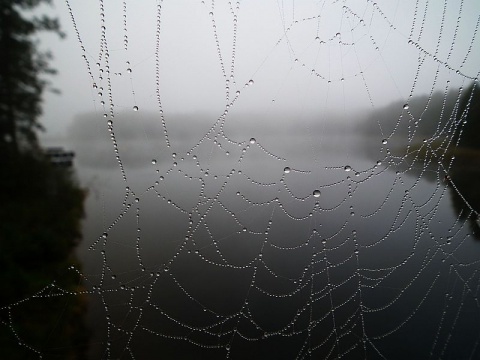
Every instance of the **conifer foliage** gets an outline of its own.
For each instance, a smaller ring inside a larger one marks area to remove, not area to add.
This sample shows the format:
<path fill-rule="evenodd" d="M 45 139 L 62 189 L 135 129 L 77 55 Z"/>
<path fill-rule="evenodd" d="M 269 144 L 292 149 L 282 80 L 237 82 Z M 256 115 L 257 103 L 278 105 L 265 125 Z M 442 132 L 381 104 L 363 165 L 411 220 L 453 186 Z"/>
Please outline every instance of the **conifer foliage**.
<path fill-rule="evenodd" d="M 56 73 L 53 69 L 49 67 L 50 53 L 39 51 L 34 36 L 40 31 L 52 31 L 63 37 L 63 33 L 60 30 L 58 20 L 44 15 L 39 17 L 34 15 L 29 16 L 35 8 L 43 3 L 50 3 L 50 0 L 0 0 L 0 139 L 0 149 L 4 155 L 6 151 L 14 152 L 37 147 L 36 131 L 42 129 L 38 119 L 42 112 L 41 104 L 43 92 L 48 85 L 48 81 L 42 75 Z"/>

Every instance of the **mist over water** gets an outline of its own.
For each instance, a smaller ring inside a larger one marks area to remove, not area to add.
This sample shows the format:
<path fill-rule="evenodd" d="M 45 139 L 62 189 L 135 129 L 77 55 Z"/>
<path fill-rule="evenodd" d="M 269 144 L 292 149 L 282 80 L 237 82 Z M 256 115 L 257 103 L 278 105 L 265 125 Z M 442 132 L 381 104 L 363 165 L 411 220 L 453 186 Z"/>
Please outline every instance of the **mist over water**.
<path fill-rule="evenodd" d="M 64 14 L 74 26 L 75 49 L 69 41 L 59 55 L 60 84 L 66 90 L 62 99 L 48 103 L 46 124 L 67 148 L 75 151 L 75 166 L 80 180 L 89 190 L 82 242 L 78 250 L 84 266 L 82 272 L 90 303 L 90 323 L 94 333 L 90 358 L 274 358 L 278 359 L 341 358 L 475 358 L 480 335 L 477 223 L 474 196 L 476 184 L 462 179 L 477 178 L 478 153 L 457 146 L 467 118 L 461 114 L 472 102 L 464 101 L 476 91 L 472 83 L 478 79 L 478 7 L 475 1 L 417 2 L 360 1 L 324 2 L 161 2 L 144 4 L 87 1 L 67 3 Z"/>
<path fill-rule="evenodd" d="M 205 113 L 177 114 L 168 115 L 167 128 L 172 147 L 167 149 L 160 117 L 158 113 L 150 112 L 143 112 L 140 118 L 129 112 L 123 112 L 115 117 L 113 124 L 114 133 L 122 161 L 126 167 L 143 167 L 157 157 L 157 161 L 171 157 L 166 152 L 187 152 L 206 136 L 204 143 L 200 146 L 201 152 L 210 152 L 209 156 L 230 156 L 229 160 L 236 159 L 244 148 L 251 147 L 250 153 L 259 149 L 249 142 L 252 138 L 269 152 L 287 157 L 291 155 L 299 157 L 305 156 L 306 161 L 314 161 L 314 154 L 320 148 L 333 150 L 339 144 L 338 140 L 343 141 L 347 139 L 359 141 L 364 135 L 357 131 L 355 125 L 350 124 L 340 116 L 308 116 L 291 113 L 282 113 L 266 116 L 259 113 L 247 114 L 236 114 L 229 116 L 223 125 L 217 116 Z M 113 149 L 112 140 L 106 122 L 100 121 L 97 113 L 77 115 L 68 130 L 64 141 L 76 150 L 79 165 L 89 167 L 114 167 L 118 166 Z M 214 134 L 222 125 L 225 136 L 241 145 L 228 145 L 221 149 L 209 148 L 214 140 Z M 354 112 L 358 124 L 366 119 L 368 112 Z"/>
<path fill-rule="evenodd" d="M 432 343 L 412 335 L 419 325 L 427 333 L 435 331 L 431 318 L 440 318 L 443 307 L 436 299 L 444 297 L 444 284 L 448 284 L 449 253 L 455 249 L 455 260 L 463 262 L 474 261 L 479 245 L 467 237 L 468 229 L 454 215 L 447 189 L 421 178 L 397 173 L 389 165 L 387 149 L 381 138 L 366 135 L 339 122 L 320 125 L 312 121 L 282 123 L 280 119 L 263 119 L 253 116 L 226 121 L 224 131 L 235 143 L 218 146 L 207 133 L 216 121 L 207 115 L 170 116 L 169 138 L 171 146 L 168 150 L 162 140 L 162 128 L 153 114 L 134 122 L 127 115 L 116 118 L 115 135 L 128 182 L 124 182 L 107 133 L 93 116 L 78 117 L 71 129 L 70 140 L 77 156 L 78 175 L 90 188 L 84 232 L 84 241 L 79 249 L 88 285 L 92 286 L 103 278 L 102 289 L 113 289 L 112 297 L 91 295 L 90 318 L 96 329 L 91 354 L 102 354 L 110 321 L 136 331 L 130 344 L 137 346 L 136 355 L 151 359 L 159 345 L 166 356 L 193 356 L 198 353 L 197 342 L 213 346 L 210 350 L 203 349 L 209 358 L 225 358 L 225 340 L 233 353 L 240 357 L 252 352 L 289 360 L 300 351 L 310 312 L 316 317 L 315 336 L 328 338 L 334 315 L 338 331 L 352 320 L 359 306 L 365 306 L 365 326 L 370 337 L 381 336 L 401 324 L 402 330 L 375 345 L 390 358 L 395 358 L 395 349 L 403 342 L 402 355 L 428 352 Z M 461 318 L 469 323 L 454 334 L 450 349 L 456 354 L 471 352 L 468 338 L 475 327 L 471 319 Z M 112 338 L 111 354 L 122 354 L 129 340 L 120 333 Z M 341 347 L 355 345 L 359 330 L 353 323 L 351 332 L 345 332 Z M 233 329 L 258 340 L 251 342 L 237 338 L 230 343 L 224 336 Z M 183 331 L 186 324 L 198 329 L 221 329 L 218 336 L 200 331 Z M 454 232 L 462 244 L 450 244 L 443 235 Z M 425 233 L 419 217 L 438 224 Z M 259 327 L 237 320 L 247 315 L 246 308 Z M 97 239 L 107 228 L 109 237 L 99 243 Z M 186 340 L 180 349 L 171 336 Z M 111 319 L 106 322 L 105 297 Z M 141 313 L 143 319 L 139 328 L 135 319 Z M 101 248 L 109 257 L 102 261 Z M 289 335 L 279 340 L 279 331 Z M 405 322 L 413 312 L 414 320 Z M 475 305 L 467 301 L 465 309 Z"/>

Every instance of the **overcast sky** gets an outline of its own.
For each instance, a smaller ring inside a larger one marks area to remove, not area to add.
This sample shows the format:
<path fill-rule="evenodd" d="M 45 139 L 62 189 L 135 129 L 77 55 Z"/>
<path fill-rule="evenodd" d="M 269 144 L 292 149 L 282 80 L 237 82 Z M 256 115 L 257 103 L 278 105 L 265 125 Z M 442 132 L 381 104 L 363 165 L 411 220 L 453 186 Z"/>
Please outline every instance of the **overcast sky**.
<path fill-rule="evenodd" d="M 80 113 L 93 112 L 102 120 L 105 113 L 110 118 L 109 80 L 111 85 L 114 115 L 126 110 L 137 116 L 143 112 L 159 112 L 156 81 L 158 74 L 161 103 L 167 122 L 169 113 L 210 113 L 213 122 L 234 99 L 229 109 L 231 114 L 255 113 L 266 118 L 285 113 L 306 117 L 313 115 L 326 122 L 332 113 L 354 122 L 353 115 L 359 108 L 368 109 L 381 107 L 392 101 L 430 92 L 434 88 L 458 87 L 478 76 L 480 57 L 479 39 L 474 37 L 480 13 L 480 2 L 476 0 L 459 0 L 439 1 L 415 1 L 322 1 L 248 0 L 230 5 L 228 1 L 206 1 L 180 0 L 162 1 L 159 14 L 159 1 L 150 0 L 104 1 L 105 36 L 102 36 L 102 18 L 99 0 L 70 0 L 72 14 L 63 0 L 53 0 L 53 7 L 42 7 L 41 10 L 58 17 L 67 36 L 63 41 L 52 34 L 41 36 L 41 47 L 52 51 L 55 57 L 52 65 L 60 72 L 51 80 L 62 92 L 61 96 L 49 94 L 45 96 L 43 123 L 51 136 L 63 135 L 74 117 Z M 71 15 L 80 34 L 78 40 Z M 253 84 L 246 86 L 251 79 Z"/>

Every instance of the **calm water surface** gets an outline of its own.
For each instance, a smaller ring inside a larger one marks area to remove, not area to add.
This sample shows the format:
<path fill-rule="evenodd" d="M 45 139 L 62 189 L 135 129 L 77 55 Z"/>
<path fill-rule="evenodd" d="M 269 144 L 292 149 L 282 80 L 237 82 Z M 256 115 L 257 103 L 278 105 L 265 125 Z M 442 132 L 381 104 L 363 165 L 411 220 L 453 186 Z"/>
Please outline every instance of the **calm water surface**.
<path fill-rule="evenodd" d="M 188 146 L 178 146 L 176 156 L 161 153 L 152 165 L 150 153 L 134 164 L 125 164 L 126 183 L 118 166 L 100 168 L 81 163 L 85 148 L 77 149 L 79 177 L 90 189 L 82 244 L 78 252 L 83 260 L 86 283 L 91 291 L 89 320 L 94 333 L 91 358 L 181 359 L 246 358 L 264 359 L 357 358 L 379 359 L 432 358 L 459 359 L 478 358 L 480 313 L 477 301 L 479 246 L 453 211 L 447 184 L 436 180 L 431 168 L 423 172 L 421 167 L 407 172 L 403 163 L 387 156 L 385 147 L 373 145 L 369 151 L 378 157 L 365 157 L 356 137 L 325 134 L 319 141 L 296 147 L 294 142 L 266 136 L 257 138 L 242 157 L 233 152 L 227 156 L 210 143 L 187 154 Z M 320 197 L 313 196 L 314 190 L 320 190 Z"/>

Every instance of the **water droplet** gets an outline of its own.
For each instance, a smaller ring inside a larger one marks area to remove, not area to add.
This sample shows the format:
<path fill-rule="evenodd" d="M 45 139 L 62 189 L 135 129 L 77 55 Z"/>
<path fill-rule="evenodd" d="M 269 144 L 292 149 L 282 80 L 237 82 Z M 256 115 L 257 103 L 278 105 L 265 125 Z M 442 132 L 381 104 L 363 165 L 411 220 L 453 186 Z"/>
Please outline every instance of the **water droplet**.
<path fill-rule="evenodd" d="M 316 189 L 318 190 L 314 190 L 313 192 L 313 196 L 317 198 L 320 197 L 321 193 L 320 190 Z"/>
<path fill-rule="evenodd" d="M 127 71 L 128 73 L 132 73 L 132 69 L 130 68 L 128 68 Z"/>
<path fill-rule="evenodd" d="M 288 174 L 288 173 L 292 172 L 291 171 L 290 167 L 285 167 L 284 169 L 284 173 Z"/>
<path fill-rule="evenodd" d="M 351 166 L 347 165 L 344 167 L 344 170 L 348 172 L 352 170 Z"/>
<path fill-rule="evenodd" d="M 154 165 L 158 162 L 157 161 L 156 159 L 152 159 L 151 163 L 152 161 L 152 165 L 153 163 Z"/>
<path fill-rule="evenodd" d="M 382 142 L 382 144 L 387 144 L 388 143 L 387 139 L 383 139 Z"/>
<path fill-rule="evenodd" d="M 403 107 L 403 109 L 408 110 L 409 109 L 409 105 L 408 104 L 404 104 Z"/>
<path fill-rule="evenodd" d="M 138 109 L 138 106 L 133 106 L 133 110 L 136 111 L 138 111 L 139 107 Z"/>
<path fill-rule="evenodd" d="M 254 138 L 252 138 L 249 140 L 250 144 L 255 144 L 256 143 L 256 139 Z"/>
<path fill-rule="evenodd" d="M 253 85 L 254 83 L 254 82 L 252 79 L 248 81 L 248 85 Z"/>
<path fill-rule="evenodd" d="M 376 163 L 379 167 L 382 163 L 379 159 Z"/>

